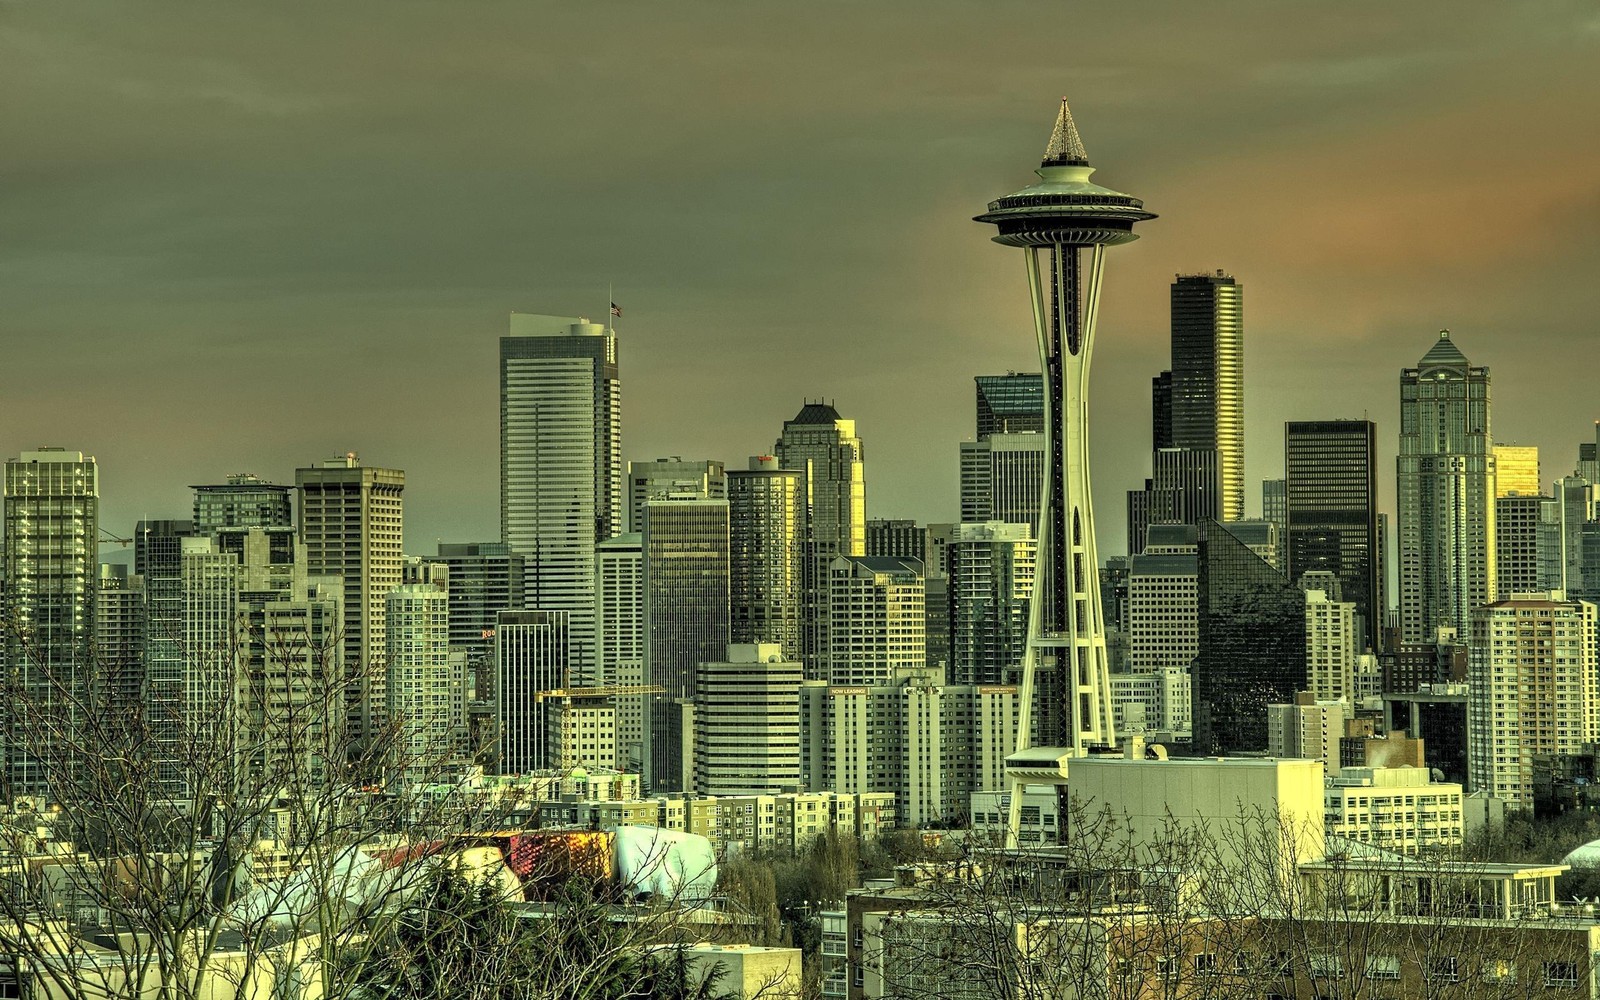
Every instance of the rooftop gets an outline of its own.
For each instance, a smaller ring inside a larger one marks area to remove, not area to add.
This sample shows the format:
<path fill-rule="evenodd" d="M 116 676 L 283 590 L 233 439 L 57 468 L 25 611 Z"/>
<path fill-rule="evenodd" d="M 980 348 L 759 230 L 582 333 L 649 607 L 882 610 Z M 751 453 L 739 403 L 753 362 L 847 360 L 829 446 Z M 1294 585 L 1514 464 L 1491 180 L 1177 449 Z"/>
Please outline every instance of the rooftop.
<path fill-rule="evenodd" d="M 1439 331 L 1439 338 L 1419 362 L 1419 369 L 1443 367 L 1469 367 L 1469 361 L 1450 339 L 1449 329 Z"/>
<path fill-rule="evenodd" d="M 812 425 L 830 425 L 842 418 L 838 412 L 832 404 L 820 400 L 815 402 L 807 401 L 794 419 L 788 422 L 793 424 Z"/>

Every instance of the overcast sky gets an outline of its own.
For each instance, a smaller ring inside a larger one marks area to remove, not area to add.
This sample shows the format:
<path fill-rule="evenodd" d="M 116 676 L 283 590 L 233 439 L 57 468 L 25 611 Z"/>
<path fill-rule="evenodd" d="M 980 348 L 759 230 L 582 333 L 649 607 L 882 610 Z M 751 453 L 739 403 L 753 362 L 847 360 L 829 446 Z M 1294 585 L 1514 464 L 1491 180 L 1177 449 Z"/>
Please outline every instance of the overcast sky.
<path fill-rule="evenodd" d="M 1123 493 L 1149 472 L 1149 377 L 1168 364 L 1168 286 L 1175 272 L 1225 267 L 1245 286 L 1248 505 L 1259 509 L 1259 479 L 1280 474 L 1283 420 L 1370 416 L 1378 422 L 1390 511 L 1400 368 L 1415 363 L 1445 326 L 1472 362 L 1492 367 L 1495 438 L 1542 446 L 1546 479 L 1568 472 L 1600 413 L 1600 10 L 1587 2 L 854 3 L 120 2 L 0 0 L 0 452 L 57 444 L 99 457 L 105 527 L 126 535 L 137 517 L 185 516 L 192 485 L 243 470 L 291 483 L 295 467 L 343 451 L 407 471 L 407 548 L 498 537 L 496 343 L 511 310 L 603 317 L 609 283 L 619 304 L 626 458 L 718 457 L 734 468 L 766 449 L 807 397 L 832 399 L 867 443 L 869 514 L 944 521 L 956 515 L 957 442 L 971 433 L 974 374 L 1036 369 L 1020 253 L 993 245 L 971 215 L 1032 178 L 1062 94 L 1068 94 L 1100 183 L 1141 197 L 1156 214 L 1137 243 L 1110 251 L 1094 377 L 1094 467 L 1103 555 L 1121 551 Z"/>

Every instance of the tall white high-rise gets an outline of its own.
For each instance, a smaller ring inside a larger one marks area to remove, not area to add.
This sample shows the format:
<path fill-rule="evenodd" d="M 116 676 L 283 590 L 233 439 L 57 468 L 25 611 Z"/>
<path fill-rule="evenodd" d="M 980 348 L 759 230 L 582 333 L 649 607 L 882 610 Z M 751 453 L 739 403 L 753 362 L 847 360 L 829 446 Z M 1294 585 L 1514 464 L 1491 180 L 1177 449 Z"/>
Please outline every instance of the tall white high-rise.
<path fill-rule="evenodd" d="M 597 644 L 596 684 L 603 687 L 642 689 L 645 679 L 645 589 L 642 534 L 632 531 L 596 545 L 597 573 L 596 596 Z M 615 761 L 607 765 L 623 772 L 641 773 L 644 761 L 647 696 L 640 691 L 625 691 L 613 696 Z"/>
<path fill-rule="evenodd" d="M 1340 600 L 1336 588 L 1337 578 L 1330 572 L 1315 571 L 1305 574 L 1306 616 L 1306 674 L 1309 691 L 1316 702 L 1341 700 L 1354 707 L 1358 700 L 1356 686 L 1357 658 L 1360 653 L 1357 607 L 1355 603 Z"/>
<path fill-rule="evenodd" d="M 224 552 L 212 537 L 189 537 L 180 539 L 183 623 L 182 638 L 186 657 L 183 688 L 184 739 L 197 741 L 200 746 L 223 746 L 233 738 L 230 732 L 238 722 L 235 714 L 244 697 L 240 666 L 243 639 L 239 611 L 240 560 L 235 552 Z M 171 748 L 180 758 L 186 748 L 177 746 Z"/>
<path fill-rule="evenodd" d="M 6 667 L 20 696 L 0 707 L 6 760 L 0 778 L 7 782 L 5 802 L 19 794 L 42 794 L 66 776 L 28 745 L 44 735 L 37 724 L 56 713 L 70 724 L 78 722 L 89 692 L 96 618 L 98 519 L 98 469 L 94 458 L 56 448 L 39 448 L 6 463 L 4 478 L 4 552 L 6 630 L 0 641 Z"/>
<path fill-rule="evenodd" d="M 565 612 L 569 623 L 570 664 L 576 683 L 589 683 L 595 670 L 595 543 L 606 541 L 621 531 L 623 498 L 617 341 L 613 330 L 585 319 L 512 313 L 509 335 L 500 338 L 500 499 L 502 540 L 524 558 L 524 600 L 528 609 Z"/>
<path fill-rule="evenodd" d="M 774 643 L 729 644 L 724 659 L 699 662 L 696 669 L 694 789 L 701 795 L 770 795 L 800 789 L 799 694 L 804 675 L 801 663 L 785 659 L 781 645 Z"/>
<path fill-rule="evenodd" d="M 355 452 L 295 470 L 300 496 L 300 537 L 305 546 L 307 573 L 311 576 L 341 577 L 344 585 L 343 665 L 353 678 L 347 701 L 347 734 L 355 740 L 367 742 L 380 731 L 385 710 L 386 599 L 389 592 L 401 584 L 404 559 L 403 538 L 403 496 L 405 477 L 402 470 L 363 466 Z"/>
<path fill-rule="evenodd" d="M 396 773 L 417 781 L 436 780 L 442 764 L 451 751 L 455 719 L 449 635 L 449 589 L 434 583 L 409 583 L 392 590 L 386 599 L 387 685 L 387 710 L 390 724 L 398 727 Z"/>
<path fill-rule="evenodd" d="M 925 627 L 925 587 L 917 562 L 883 557 L 839 557 L 833 561 L 829 578 L 828 633 L 830 641 L 827 680 L 834 685 L 883 685 L 899 673 L 926 667 Z"/>
<path fill-rule="evenodd" d="M 1467 755 L 1471 788 L 1499 798 L 1518 808 L 1532 808 L 1534 798 L 1533 763 L 1535 756 L 1576 753 L 1583 744 L 1596 740 L 1600 709 L 1600 652 L 1596 652 L 1597 609 L 1590 602 L 1558 600 L 1556 594 L 1519 594 L 1473 609 L 1468 679 Z"/>

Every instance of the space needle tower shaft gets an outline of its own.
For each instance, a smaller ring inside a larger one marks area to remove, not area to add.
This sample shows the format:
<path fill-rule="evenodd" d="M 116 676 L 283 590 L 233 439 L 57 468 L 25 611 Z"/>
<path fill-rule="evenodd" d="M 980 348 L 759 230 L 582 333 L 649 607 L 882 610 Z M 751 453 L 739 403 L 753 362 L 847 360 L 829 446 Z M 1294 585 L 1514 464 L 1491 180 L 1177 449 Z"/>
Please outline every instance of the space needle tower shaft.
<path fill-rule="evenodd" d="M 1018 732 L 1006 766 L 1011 791 L 1007 831 L 1008 846 L 1016 846 L 1024 784 L 1065 782 L 1067 760 L 1115 743 L 1091 495 L 1088 446 L 1089 371 L 1107 247 L 1134 241 L 1133 223 L 1154 218 L 1138 199 L 1091 183 L 1092 167 L 1064 98 L 1035 184 L 993 202 L 976 220 L 996 226 L 995 242 L 1024 250 L 1042 376 L 1047 459 L 1041 492 L 1037 566 L 1022 675 Z"/>

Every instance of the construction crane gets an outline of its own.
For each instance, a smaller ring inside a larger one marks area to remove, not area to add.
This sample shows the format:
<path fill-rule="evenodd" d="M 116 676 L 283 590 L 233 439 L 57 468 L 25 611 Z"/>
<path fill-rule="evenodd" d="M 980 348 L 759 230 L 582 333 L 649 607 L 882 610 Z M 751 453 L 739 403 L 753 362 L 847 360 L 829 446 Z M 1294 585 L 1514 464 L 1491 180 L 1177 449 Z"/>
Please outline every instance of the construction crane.
<path fill-rule="evenodd" d="M 114 544 L 125 547 L 133 542 L 133 539 L 119 536 L 109 531 L 103 527 L 99 527 L 99 531 L 101 538 L 99 542 L 99 547 L 105 547 L 109 545 Z"/>

